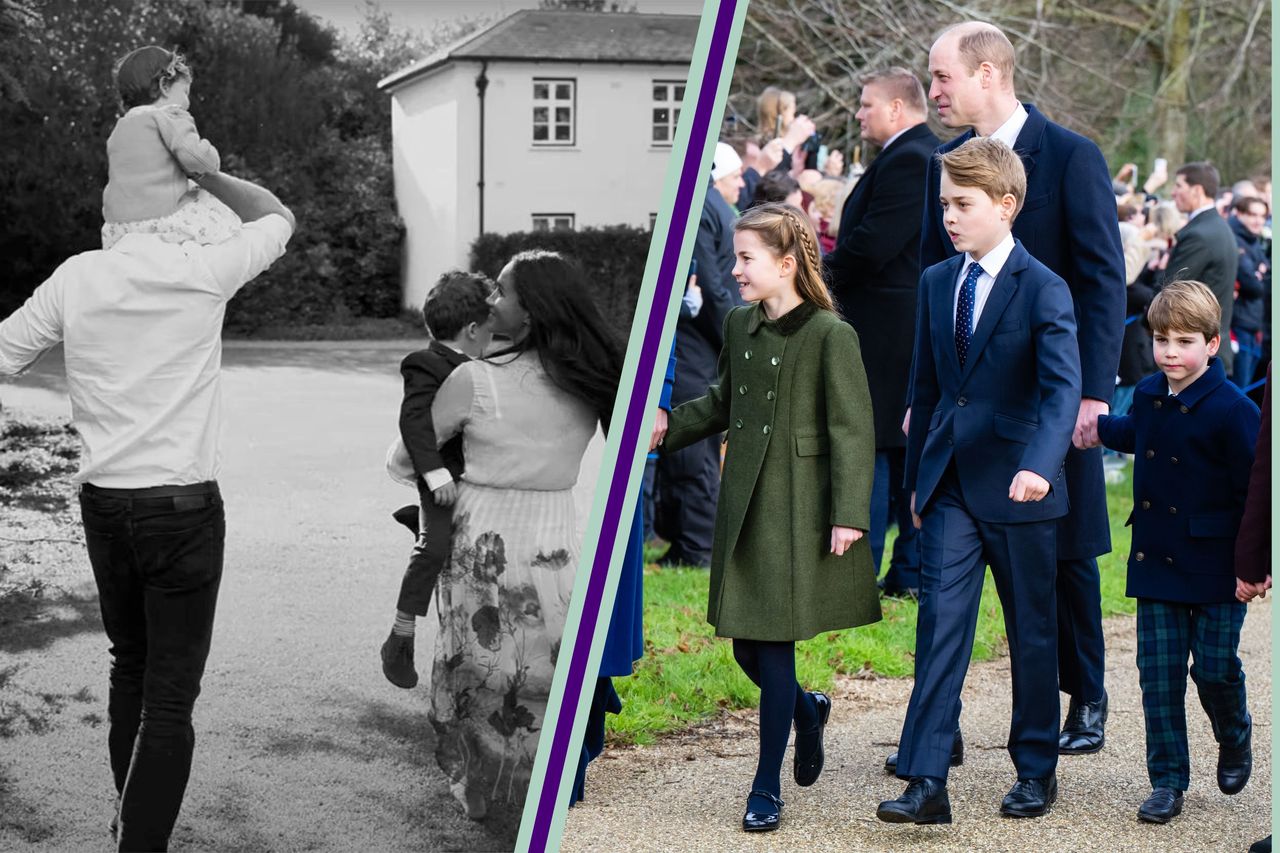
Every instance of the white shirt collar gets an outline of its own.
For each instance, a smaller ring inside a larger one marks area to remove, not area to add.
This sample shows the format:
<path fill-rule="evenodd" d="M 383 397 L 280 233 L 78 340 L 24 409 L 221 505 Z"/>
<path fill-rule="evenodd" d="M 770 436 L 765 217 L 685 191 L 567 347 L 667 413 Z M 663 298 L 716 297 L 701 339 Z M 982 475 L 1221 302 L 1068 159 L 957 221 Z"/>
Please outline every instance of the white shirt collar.
<path fill-rule="evenodd" d="M 1188 218 L 1188 222 L 1195 218 L 1206 211 L 1213 210 L 1216 212 L 1216 204 L 1212 201 L 1207 204 L 1197 209 L 1190 214 Z"/>
<path fill-rule="evenodd" d="M 1028 118 L 1028 113 L 1024 106 L 1019 102 L 1012 113 L 1001 126 L 991 133 L 989 137 L 1005 143 L 1010 149 L 1014 148 L 1017 138 Z"/>
<path fill-rule="evenodd" d="M 881 147 L 882 152 L 890 146 L 895 141 L 906 132 L 916 125 L 912 125 L 901 130 L 891 136 Z"/>
<path fill-rule="evenodd" d="M 993 279 L 996 278 L 1008 259 L 1015 245 L 1014 239 L 1010 233 L 978 262 L 983 271 Z M 973 260 L 972 256 L 966 252 L 962 268 L 962 272 L 968 269 Z"/>

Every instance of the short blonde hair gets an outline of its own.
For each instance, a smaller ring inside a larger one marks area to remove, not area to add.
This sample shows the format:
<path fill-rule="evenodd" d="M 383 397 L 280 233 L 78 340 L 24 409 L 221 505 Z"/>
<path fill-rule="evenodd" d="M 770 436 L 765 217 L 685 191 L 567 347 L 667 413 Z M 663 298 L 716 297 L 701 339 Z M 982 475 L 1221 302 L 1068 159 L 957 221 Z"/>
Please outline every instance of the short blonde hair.
<path fill-rule="evenodd" d="M 1202 333 L 1207 342 L 1221 333 L 1221 311 L 1217 298 L 1205 284 L 1194 280 L 1179 280 L 1166 284 L 1156 295 L 1149 307 L 1147 315 L 1148 324 L 1153 332 L 1165 334 L 1175 331 Z"/>
<path fill-rule="evenodd" d="M 989 137 L 975 137 L 951 151 L 937 155 L 940 164 L 952 181 L 959 186 L 979 188 L 997 202 L 1007 194 L 1013 195 L 1016 201 L 1014 216 L 1020 211 L 1026 194 L 1026 174 L 1025 167 L 1018 155 L 1005 144 Z"/>
<path fill-rule="evenodd" d="M 1006 86 L 1012 88 L 1014 83 L 1015 51 L 1009 39 L 999 28 L 984 22 L 966 22 L 948 27 L 938 37 L 956 35 L 958 55 L 969 74 L 975 74 L 982 62 L 988 62 L 999 71 Z"/>

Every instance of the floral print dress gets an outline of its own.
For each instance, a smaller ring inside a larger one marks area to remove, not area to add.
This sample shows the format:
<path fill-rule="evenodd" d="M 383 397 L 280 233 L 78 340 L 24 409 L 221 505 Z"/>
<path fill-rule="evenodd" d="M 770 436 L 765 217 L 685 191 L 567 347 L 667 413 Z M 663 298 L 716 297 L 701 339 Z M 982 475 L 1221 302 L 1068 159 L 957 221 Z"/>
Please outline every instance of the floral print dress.
<path fill-rule="evenodd" d="M 508 811 L 512 832 L 518 826 L 544 716 L 581 545 L 572 493 L 584 452 L 596 430 L 596 419 L 589 407 L 553 385 L 534 354 L 524 353 L 513 359 L 469 362 L 459 366 L 440 387 L 432 411 L 440 443 L 461 432 L 466 470 L 454 509 L 452 557 L 439 579 L 438 602 L 441 621 L 431 679 L 431 718 L 437 734 L 437 759 L 473 818 Z"/>

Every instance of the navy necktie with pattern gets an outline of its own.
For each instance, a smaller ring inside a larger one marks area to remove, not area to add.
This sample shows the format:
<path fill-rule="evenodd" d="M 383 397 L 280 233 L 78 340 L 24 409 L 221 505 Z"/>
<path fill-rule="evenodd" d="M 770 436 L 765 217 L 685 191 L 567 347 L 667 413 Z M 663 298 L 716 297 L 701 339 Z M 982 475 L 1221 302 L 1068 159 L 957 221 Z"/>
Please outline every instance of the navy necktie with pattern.
<path fill-rule="evenodd" d="M 967 352 L 972 336 L 973 319 L 975 306 L 977 282 L 983 271 L 978 262 L 971 262 L 961 286 L 956 309 L 954 338 L 957 355 L 962 369 L 966 365 Z"/>

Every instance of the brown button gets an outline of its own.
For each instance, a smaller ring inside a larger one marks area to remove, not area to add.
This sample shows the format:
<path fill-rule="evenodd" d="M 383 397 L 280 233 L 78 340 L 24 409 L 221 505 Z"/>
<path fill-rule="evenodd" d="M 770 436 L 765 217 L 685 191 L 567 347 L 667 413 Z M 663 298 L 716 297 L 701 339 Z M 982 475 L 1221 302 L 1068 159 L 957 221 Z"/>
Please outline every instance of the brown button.
<path fill-rule="evenodd" d="M 1144 561 L 1145 557 L 1144 553 L 1139 551 L 1135 555 L 1135 559 L 1138 561 Z"/>
<path fill-rule="evenodd" d="M 1177 457 L 1171 457 L 1171 463 L 1174 464 L 1178 464 L 1179 460 Z"/>
<path fill-rule="evenodd" d="M 1145 510 L 1150 508 L 1150 502 L 1144 499 L 1141 503 L 1141 507 Z"/>
<path fill-rule="evenodd" d="M 1173 506 L 1169 507 L 1169 513 L 1172 514 L 1177 514 L 1177 508 Z"/>
<path fill-rule="evenodd" d="M 1158 399 L 1154 401 L 1154 408 L 1159 409 L 1162 407 L 1162 401 Z"/>
<path fill-rule="evenodd" d="M 1189 408 L 1185 405 L 1181 405 L 1180 408 L 1180 412 L 1183 413 L 1187 413 L 1189 412 Z"/>
<path fill-rule="evenodd" d="M 1153 458 L 1155 454 L 1154 451 L 1149 449 L 1145 452 L 1145 457 L 1149 459 Z"/>

